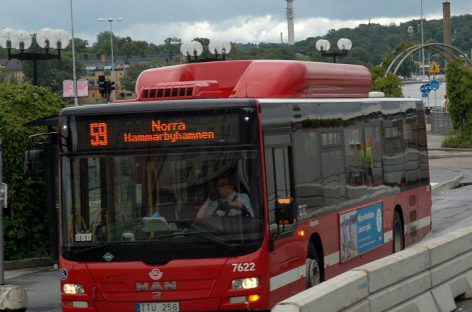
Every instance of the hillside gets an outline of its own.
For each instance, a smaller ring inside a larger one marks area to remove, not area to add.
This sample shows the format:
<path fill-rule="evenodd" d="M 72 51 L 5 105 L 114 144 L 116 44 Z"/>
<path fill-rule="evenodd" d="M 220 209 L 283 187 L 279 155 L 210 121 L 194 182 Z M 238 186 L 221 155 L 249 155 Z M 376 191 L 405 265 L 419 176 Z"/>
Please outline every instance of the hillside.
<path fill-rule="evenodd" d="M 387 55 L 400 46 L 417 44 L 421 42 L 420 20 L 413 20 L 408 22 L 397 25 L 362 24 L 352 29 L 345 28 L 329 31 L 326 35 L 318 37 L 310 37 L 297 42 L 293 46 L 277 43 L 234 43 L 228 59 L 293 59 L 332 62 L 330 58 L 322 59 L 320 54 L 315 48 L 315 44 L 318 39 L 327 39 L 331 42 L 331 46 L 336 48 L 336 41 L 343 37 L 351 39 L 353 46 L 347 57 L 339 58 L 338 62 L 364 65 L 370 68 L 380 64 Z M 129 37 L 120 37 L 114 36 L 114 50 L 115 60 L 122 56 L 121 61 L 125 63 L 135 56 L 145 57 L 154 66 L 164 66 L 180 62 L 179 46 L 173 43 L 180 42 L 179 38 L 168 38 L 161 44 L 155 44 L 142 41 L 135 41 Z M 63 51 L 61 65 L 56 61 L 40 62 L 38 70 L 40 84 L 51 86 L 58 84 L 53 89 L 61 89 L 60 85 L 63 79 L 70 79 L 71 57 L 70 44 L 67 50 Z M 76 37 L 75 43 L 79 74 L 84 72 L 88 61 L 92 59 L 100 59 L 99 55 L 110 55 L 110 32 L 102 32 L 97 35 L 97 42 L 90 46 L 87 41 Z M 453 45 L 470 56 L 472 49 L 472 15 L 452 16 Z M 424 22 L 424 42 L 443 42 L 443 20 L 428 20 Z M 415 62 L 419 60 L 419 55 L 415 55 L 405 63 L 399 74 L 408 76 L 418 69 Z M 439 62 L 442 69 L 444 64 L 441 56 L 426 50 L 426 63 L 433 59 Z M 31 77 L 32 66 L 26 61 L 23 66 L 27 76 Z M 6 49 L 0 49 L 0 59 L 4 59 L 8 56 Z M 206 45 L 210 42 L 208 38 L 194 38 Z M 204 57 L 210 55 L 205 48 Z M 414 32 L 407 32 L 410 25 Z M 51 81 L 52 77 L 56 77 L 55 81 Z"/>

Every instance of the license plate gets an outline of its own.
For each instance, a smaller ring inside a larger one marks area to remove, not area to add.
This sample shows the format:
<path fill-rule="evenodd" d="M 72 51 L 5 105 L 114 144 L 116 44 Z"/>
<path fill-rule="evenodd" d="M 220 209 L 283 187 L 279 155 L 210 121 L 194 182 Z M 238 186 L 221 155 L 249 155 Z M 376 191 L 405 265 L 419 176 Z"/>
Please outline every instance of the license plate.
<path fill-rule="evenodd" d="M 149 303 L 137 303 L 136 306 L 136 312 L 180 312 L 180 307 L 179 302 L 165 302 L 159 303 L 151 302 Z"/>

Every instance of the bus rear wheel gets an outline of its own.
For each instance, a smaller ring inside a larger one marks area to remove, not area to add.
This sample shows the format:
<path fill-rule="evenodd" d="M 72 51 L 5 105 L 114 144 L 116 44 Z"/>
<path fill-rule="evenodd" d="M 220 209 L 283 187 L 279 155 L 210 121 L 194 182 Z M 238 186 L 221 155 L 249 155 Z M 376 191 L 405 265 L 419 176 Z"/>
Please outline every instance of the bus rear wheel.
<path fill-rule="evenodd" d="M 322 269 L 320 259 L 321 257 L 317 249 L 313 243 L 310 243 L 308 250 L 308 255 L 306 261 L 306 288 L 309 288 L 321 283 L 322 281 Z"/>
<path fill-rule="evenodd" d="M 404 249 L 404 239 L 403 224 L 400 215 L 398 211 L 395 211 L 394 217 L 393 228 L 393 253 L 399 252 L 400 251 Z"/>

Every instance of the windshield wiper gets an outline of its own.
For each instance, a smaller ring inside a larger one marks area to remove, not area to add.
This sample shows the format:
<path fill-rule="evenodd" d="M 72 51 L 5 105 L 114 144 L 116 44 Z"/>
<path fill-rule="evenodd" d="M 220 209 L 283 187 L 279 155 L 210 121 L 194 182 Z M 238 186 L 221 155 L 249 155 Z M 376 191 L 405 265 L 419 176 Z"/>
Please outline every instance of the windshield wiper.
<path fill-rule="evenodd" d="M 190 232 L 190 233 L 195 235 L 206 240 L 214 243 L 219 246 L 223 247 L 229 250 L 234 250 L 236 245 L 228 243 L 225 241 L 219 238 L 210 232 L 204 231 L 193 231 L 195 232 Z"/>
<path fill-rule="evenodd" d="M 78 250 L 74 250 L 79 246 L 69 246 L 69 248 L 74 255 L 81 255 L 97 249 L 114 245 L 119 245 L 128 243 L 130 242 L 110 241 L 108 242 L 99 242 L 93 245 L 88 245 L 84 248 Z"/>
<path fill-rule="evenodd" d="M 206 231 L 183 231 L 179 232 L 175 232 L 155 237 L 153 238 L 159 240 L 161 239 L 179 237 L 179 236 L 186 237 L 196 236 L 205 240 L 213 243 L 218 246 L 223 247 L 229 250 L 234 250 L 235 246 L 234 244 L 230 244 L 219 238 L 210 232 Z M 106 247 L 127 244 L 133 245 L 133 243 L 141 245 L 146 244 L 151 244 L 154 242 L 152 241 L 119 241 L 97 242 L 96 244 L 84 246 L 85 247 L 78 250 L 76 249 L 80 246 L 69 246 L 70 251 L 76 256 L 81 255 L 99 249 Z"/>
<path fill-rule="evenodd" d="M 161 235 L 160 235 L 154 238 L 157 239 L 172 238 L 182 236 L 184 237 L 195 236 L 202 238 L 208 241 L 212 242 L 217 245 L 223 247 L 227 249 L 232 250 L 236 247 L 235 246 L 234 244 L 227 243 L 227 242 L 217 237 L 217 236 L 210 232 L 206 231 L 198 231 L 194 230 L 196 231 L 188 231 L 174 232 L 169 234 Z"/>

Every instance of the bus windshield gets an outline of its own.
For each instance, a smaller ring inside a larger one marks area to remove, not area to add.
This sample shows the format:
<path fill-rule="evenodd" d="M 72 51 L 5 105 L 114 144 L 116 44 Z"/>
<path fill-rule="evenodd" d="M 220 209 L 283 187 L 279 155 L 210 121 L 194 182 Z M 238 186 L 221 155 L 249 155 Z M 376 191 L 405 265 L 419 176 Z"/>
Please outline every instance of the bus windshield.
<path fill-rule="evenodd" d="M 129 261 L 133 260 L 158 263 L 178 258 L 235 256 L 256 250 L 262 241 L 264 215 L 262 211 L 260 161 L 256 111 L 248 106 L 216 108 L 169 110 L 163 104 L 151 105 L 141 112 L 137 106 L 108 106 L 86 107 L 66 111 L 61 118 L 62 162 L 62 255 L 67 259 L 78 261 L 109 261 L 111 253 L 113 261 Z"/>
<path fill-rule="evenodd" d="M 153 243 L 157 244 L 173 242 L 175 249 L 181 244 L 225 246 L 230 251 L 238 244 L 259 242 L 262 237 L 262 213 L 259 195 L 260 185 L 258 178 L 258 156 L 255 150 L 230 150 L 214 152 L 189 152 L 177 154 L 164 154 L 67 157 L 63 165 L 64 175 L 63 245 L 66 250 L 86 252 L 90 247 L 101 246 L 106 243 L 134 244 Z M 233 194 L 242 194 L 242 200 L 248 208 L 238 212 L 232 212 L 225 214 L 207 214 L 197 219 L 197 214 L 207 200 L 217 202 L 217 184 L 223 175 L 232 182 Z"/>

